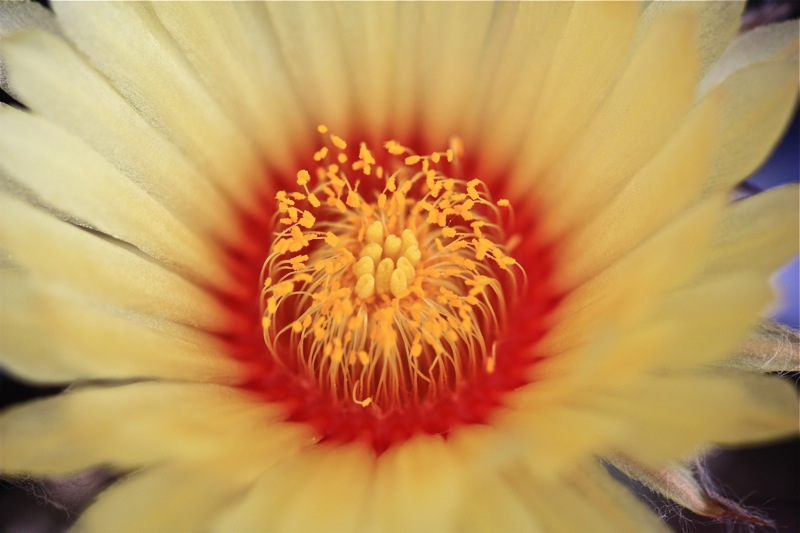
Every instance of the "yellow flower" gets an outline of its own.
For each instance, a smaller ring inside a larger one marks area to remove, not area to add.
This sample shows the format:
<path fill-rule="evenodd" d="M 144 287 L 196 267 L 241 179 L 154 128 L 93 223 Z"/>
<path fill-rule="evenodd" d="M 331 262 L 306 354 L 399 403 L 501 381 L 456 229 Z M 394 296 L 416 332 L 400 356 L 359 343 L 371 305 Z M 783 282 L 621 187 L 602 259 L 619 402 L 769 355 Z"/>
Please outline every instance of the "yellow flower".
<path fill-rule="evenodd" d="M 2 5 L 2 59 L 10 92 L 29 109 L 0 109 L 0 167 L 3 177 L 2 365 L 24 380 L 75 385 L 65 394 L 10 409 L 0 417 L 1 469 L 11 475 L 64 476 L 101 464 L 126 474 L 78 519 L 80 531 L 655 531 L 664 526 L 608 475 L 599 460 L 611 461 L 698 512 L 716 513 L 680 462 L 710 447 L 773 439 L 796 432 L 796 396 L 790 384 L 726 363 L 772 301 L 767 277 L 797 250 L 797 187 L 788 187 L 731 204 L 730 190 L 760 164 L 781 132 L 797 96 L 797 25 L 794 21 L 736 36 L 742 5 L 730 2 L 648 3 L 77 3 L 55 3 L 56 20 L 28 4 Z"/>

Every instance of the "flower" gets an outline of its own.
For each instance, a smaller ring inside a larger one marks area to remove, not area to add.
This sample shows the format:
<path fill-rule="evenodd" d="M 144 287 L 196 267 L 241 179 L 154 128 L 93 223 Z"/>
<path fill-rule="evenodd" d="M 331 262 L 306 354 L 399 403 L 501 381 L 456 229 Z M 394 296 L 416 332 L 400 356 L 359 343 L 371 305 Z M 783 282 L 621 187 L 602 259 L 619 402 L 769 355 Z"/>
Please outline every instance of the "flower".
<path fill-rule="evenodd" d="M 793 22 L 760 28 L 736 38 L 740 3 L 630 3 L 313 3 L 223 4 L 55 3 L 56 19 L 28 4 L 3 5 L 3 19 L 16 28 L 1 43 L 9 91 L 30 109 L 3 108 L 0 140 L 3 214 L 3 366 L 26 380 L 73 385 L 68 393 L 10 409 L 0 419 L 3 471 L 15 475 L 62 476 L 103 464 L 125 474 L 81 516 L 77 528 L 89 531 L 655 531 L 664 526 L 609 476 L 599 460 L 611 462 L 692 509 L 725 518 L 733 509 L 702 490 L 681 464 L 714 444 L 752 443 L 796 433 L 796 394 L 788 383 L 741 369 L 729 360 L 771 302 L 767 276 L 797 251 L 797 189 L 788 187 L 731 204 L 729 191 L 761 162 L 779 135 L 797 95 L 797 27 Z"/>

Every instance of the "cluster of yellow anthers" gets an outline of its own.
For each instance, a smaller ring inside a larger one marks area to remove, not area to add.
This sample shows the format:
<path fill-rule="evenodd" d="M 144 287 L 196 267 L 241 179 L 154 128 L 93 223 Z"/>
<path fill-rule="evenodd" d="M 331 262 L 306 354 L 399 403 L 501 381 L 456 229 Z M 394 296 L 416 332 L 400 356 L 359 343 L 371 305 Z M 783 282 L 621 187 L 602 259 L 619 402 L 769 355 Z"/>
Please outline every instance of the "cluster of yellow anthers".
<path fill-rule="evenodd" d="M 478 179 L 466 181 L 445 176 L 438 167 L 457 162 L 462 149 L 458 139 L 445 151 L 420 157 L 393 140 L 385 143 L 389 162 L 379 166 L 367 146 L 361 143 L 357 159 L 348 165 L 347 143 L 322 126 L 318 128 L 328 142 L 313 156 L 320 166 L 315 170 L 316 184 L 310 188 L 312 177 L 305 169 L 297 173 L 298 192 L 277 192 L 279 230 L 262 270 L 262 323 L 266 344 L 281 362 L 333 394 L 334 398 L 349 398 L 363 406 L 389 407 L 406 397 L 422 398 L 443 388 L 453 390 L 465 372 L 494 370 L 492 342 L 500 318 L 496 310 L 505 308 L 504 291 L 516 286 L 516 275 L 509 268 L 520 270 L 498 225 L 501 207 L 508 207 L 508 200 L 491 203 L 485 185 Z M 365 198 L 358 190 L 364 180 L 378 180 L 364 186 L 375 198 Z"/>

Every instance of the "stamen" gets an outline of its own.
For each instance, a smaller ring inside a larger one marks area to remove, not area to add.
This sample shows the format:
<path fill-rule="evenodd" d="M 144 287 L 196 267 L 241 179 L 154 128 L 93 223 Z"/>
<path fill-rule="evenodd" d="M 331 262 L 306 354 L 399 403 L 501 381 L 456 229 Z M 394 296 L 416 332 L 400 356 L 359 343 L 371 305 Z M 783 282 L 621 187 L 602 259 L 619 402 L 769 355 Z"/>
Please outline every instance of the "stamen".
<path fill-rule="evenodd" d="M 524 273 L 513 258 L 498 220 L 500 207 L 509 207 L 509 200 L 492 201 L 482 180 L 447 175 L 444 170 L 464 153 L 460 140 L 454 139 L 447 150 L 419 156 L 393 139 L 384 144 L 387 155 L 380 161 L 363 142 L 348 152 L 348 143 L 322 125 L 317 128 L 327 143 L 313 154 L 320 167 L 297 172 L 298 191 L 276 193 L 278 230 L 262 271 L 262 323 L 266 345 L 282 364 L 312 381 L 335 401 L 351 401 L 366 407 L 387 410 L 456 390 L 461 382 L 475 372 L 493 373 L 497 354 L 488 351 L 506 308 L 505 293 L 515 294 L 516 282 Z M 347 176 L 345 165 L 350 158 L 356 159 L 347 165 L 357 176 Z"/>

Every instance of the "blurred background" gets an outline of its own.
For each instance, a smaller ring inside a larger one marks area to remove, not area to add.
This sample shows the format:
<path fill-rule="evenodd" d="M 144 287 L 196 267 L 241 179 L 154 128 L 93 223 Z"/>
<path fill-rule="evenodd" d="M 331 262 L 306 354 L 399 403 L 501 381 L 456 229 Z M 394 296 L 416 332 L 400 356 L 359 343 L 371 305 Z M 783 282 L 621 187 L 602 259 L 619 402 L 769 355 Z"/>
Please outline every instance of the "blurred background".
<path fill-rule="evenodd" d="M 706 465 L 714 481 L 725 497 L 759 511 L 775 521 L 777 528 L 739 524 L 718 524 L 685 511 L 636 484 L 631 485 L 676 531 L 689 533 L 784 532 L 800 532 L 800 439 L 793 439 L 761 447 L 719 451 L 706 459 Z M 95 493 L 114 481 L 111 473 L 98 470 L 65 480 L 36 481 L 32 480 L 0 480 L 0 533 L 58 533 L 65 531 Z M 783 140 L 766 164 L 740 188 L 742 195 L 749 195 L 790 182 L 797 182 L 800 175 L 800 114 L 796 114 Z M 800 259 L 796 258 L 776 275 L 775 281 L 783 297 L 783 302 L 773 315 L 775 319 L 796 329 L 800 328 L 799 293 Z M 747 28 L 800 16 L 800 3 L 796 0 L 750 0 L 742 26 Z M 0 409 L 27 400 L 60 392 L 58 388 L 33 386 L 16 380 L 0 370 Z M 8 95 L 0 92 L 0 101 L 18 106 Z M 785 379 L 800 383 L 800 375 L 787 375 Z M 40 1 L 47 7 L 50 2 Z"/>

